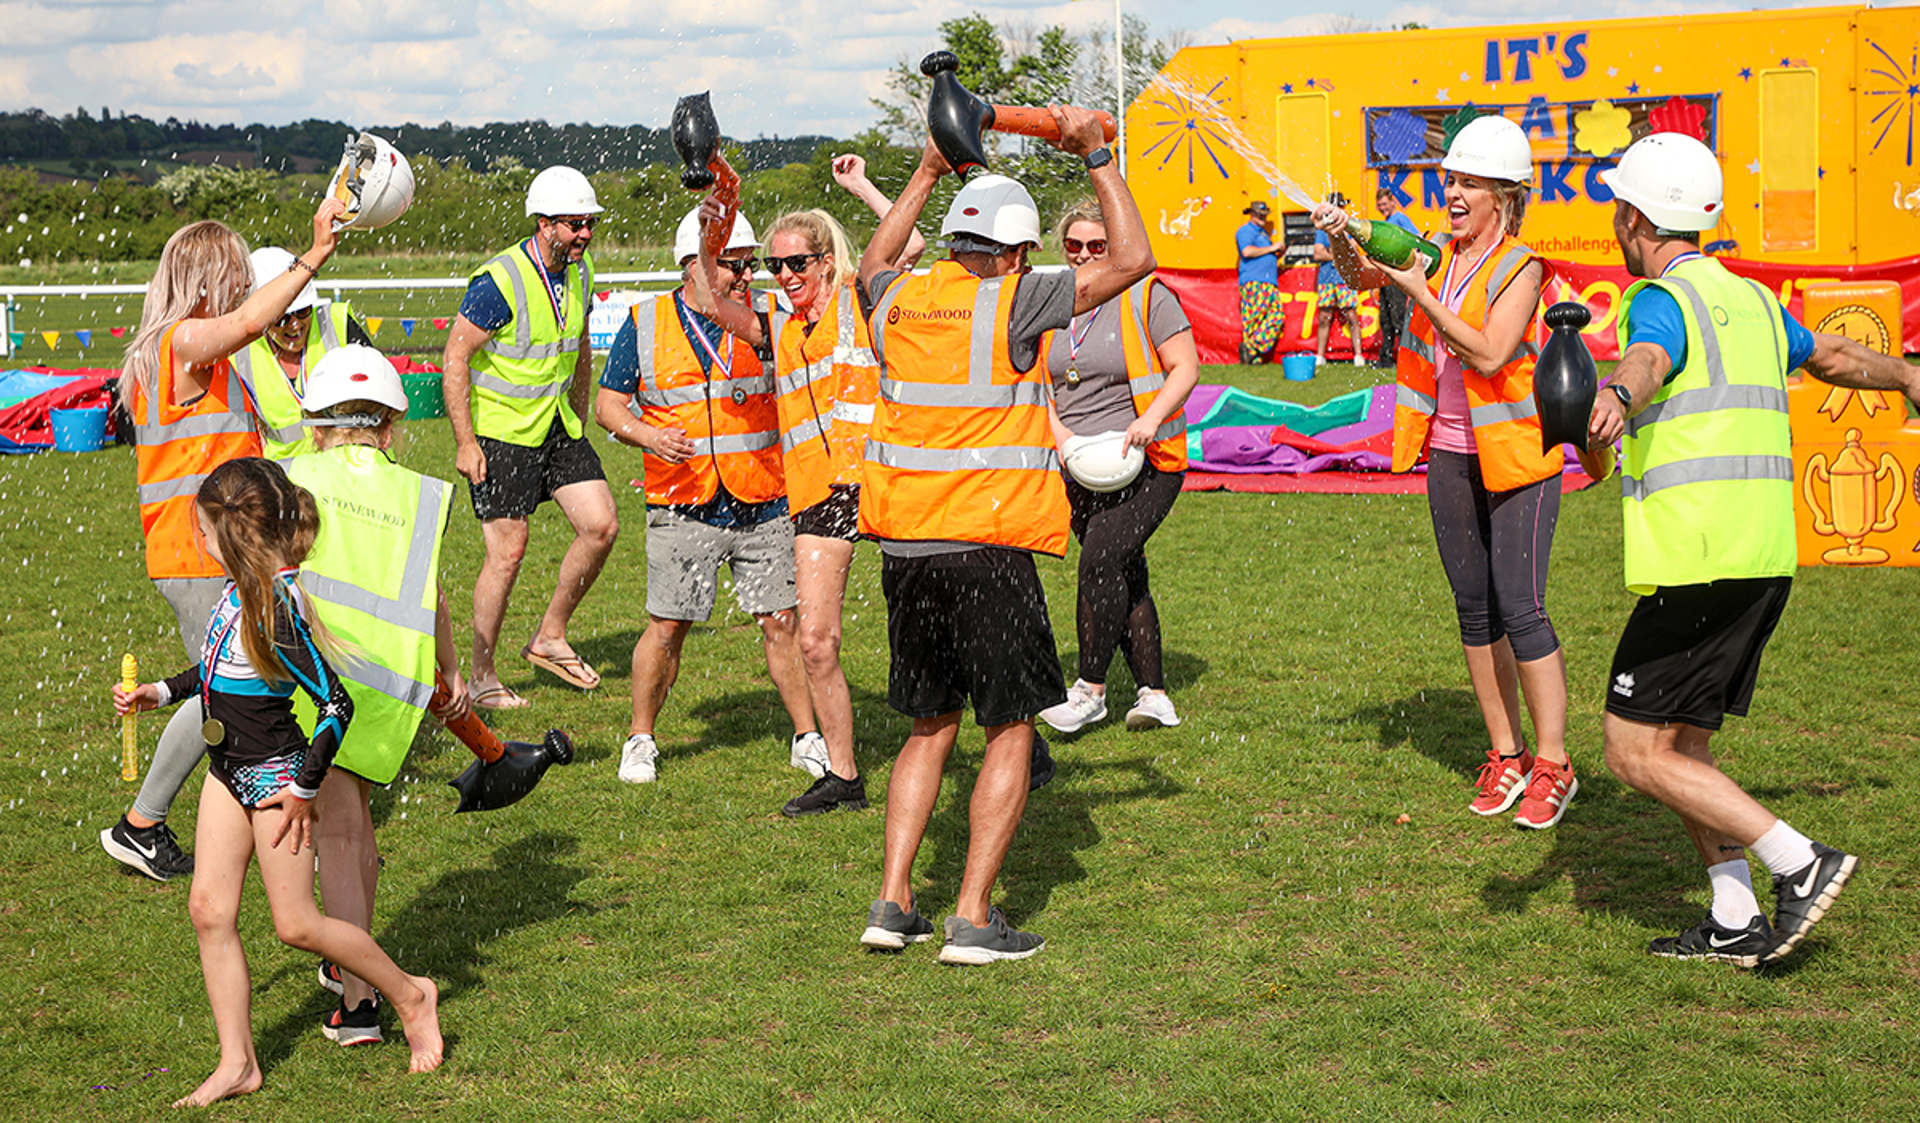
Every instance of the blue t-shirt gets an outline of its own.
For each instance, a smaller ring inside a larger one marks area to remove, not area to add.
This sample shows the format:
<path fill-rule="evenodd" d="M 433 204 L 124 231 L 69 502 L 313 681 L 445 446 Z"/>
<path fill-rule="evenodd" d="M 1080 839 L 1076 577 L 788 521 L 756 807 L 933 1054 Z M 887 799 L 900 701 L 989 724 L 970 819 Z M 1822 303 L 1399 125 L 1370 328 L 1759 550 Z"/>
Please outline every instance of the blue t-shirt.
<path fill-rule="evenodd" d="M 1316 280 L 1318 286 L 1342 285 L 1344 282 L 1335 263 L 1330 260 L 1319 265 Z M 1315 230 L 1315 247 L 1327 247 L 1331 252 L 1331 240 L 1326 231 Z"/>
<path fill-rule="evenodd" d="M 1649 286 L 1636 293 L 1625 314 L 1629 330 L 1628 346 L 1642 342 L 1652 343 L 1662 348 L 1672 360 L 1672 367 L 1663 381 L 1670 384 L 1683 368 L 1687 357 L 1685 320 L 1677 302 L 1671 294 L 1660 288 Z M 1809 360 L 1814 350 L 1814 336 L 1784 308 L 1780 308 L 1788 343 L 1787 371 L 1795 370 Z"/>
<path fill-rule="evenodd" d="M 1421 235 L 1415 223 L 1409 218 L 1404 210 L 1399 210 L 1386 221 L 1401 228 L 1417 237 Z"/>
<path fill-rule="evenodd" d="M 483 273 L 471 279 L 463 297 L 459 314 L 484 331 L 491 333 L 498 331 L 512 321 L 512 305 L 490 275 Z M 549 275 L 556 301 L 565 302 L 567 288 L 567 274 L 576 266 L 570 265 L 559 273 Z M 530 241 L 522 243 L 519 249 L 530 256 L 533 252 Z"/>
<path fill-rule="evenodd" d="M 1277 285 L 1279 277 L 1279 255 L 1268 254 L 1253 258 L 1242 256 L 1238 258 L 1238 283 L 1243 284 L 1259 282 Z M 1237 252 L 1250 247 L 1265 247 L 1273 245 L 1272 239 L 1261 224 L 1250 221 L 1242 226 L 1236 233 Z"/>

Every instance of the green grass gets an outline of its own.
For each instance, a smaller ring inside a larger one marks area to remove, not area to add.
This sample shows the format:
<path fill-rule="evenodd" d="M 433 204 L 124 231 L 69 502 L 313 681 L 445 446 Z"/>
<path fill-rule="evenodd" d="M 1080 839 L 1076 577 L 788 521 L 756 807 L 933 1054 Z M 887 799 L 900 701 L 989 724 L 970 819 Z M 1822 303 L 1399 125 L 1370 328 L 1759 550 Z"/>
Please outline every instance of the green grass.
<path fill-rule="evenodd" d="M 849 593 L 845 657 L 875 809 L 789 823 L 776 811 L 806 780 L 785 766 L 786 723 L 762 668 L 756 629 L 734 610 L 695 632 L 663 720 L 661 782 L 637 789 L 613 778 L 627 717 L 628 655 L 644 619 L 643 505 L 619 485 L 624 537 L 575 623 L 574 642 L 607 678 L 584 696 L 511 664 L 506 678 L 537 704 L 496 724 L 522 740 L 558 724 L 574 733 L 580 756 L 514 809 L 454 818 L 449 780 L 467 759 L 443 734 L 422 737 L 400 782 L 374 800 L 386 864 L 375 934 L 403 965 L 441 980 L 451 1057 L 435 1076 L 406 1077 L 401 1046 L 341 1051 L 315 1030 L 331 998 L 312 982 L 312 960 L 276 944 L 257 888 L 243 911 L 266 1088 L 207 1114 L 226 1120 L 1055 1119 L 1059 1120 L 1906 1119 L 1916 1106 L 1920 828 L 1913 708 L 1915 571 L 1803 570 L 1748 719 L 1733 721 L 1714 747 L 1736 779 L 1809 834 L 1864 854 L 1863 874 L 1787 966 L 1758 973 L 1650 958 L 1644 943 L 1692 924 L 1705 906 L 1704 882 L 1676 818 L 1607 777 L 1597 739 L 1604 677 L 1631 599 L 1620 586 L 1618 499 L 1608 487 L 1566 497 L 1550 601 L 1570 666 L 1573 754 L 1583 789 L 1562 826 L 1536 835 L 1465 811 L 1484 744 L 1422 498 L 1186 494 L 1149 548 L 1181 728 L 1130 735 L 1117 719 L 1056 743 L 1060 777 L 1032 801 L 998 890 L 1011 918 L 1050 941 L 1035 960 L 972 972 L 938 968 L 932 947 L 872 956 L 855 939 L 877 885 L 885 778 L 907 723 L 885 706 L 885 614 L 872 547 L 861 548 Z M 6 963 L 0 1074 L 9 1119 L 150 1120 L 205 1075 L 217 1055 L 181 885 L 121 874 L 94 840 L 128 802 L 108 696 L 123 651 L 137 651 L 149 677 L 179 669 L 172 617 L 143 577 L 128 453 L 0 458 L 0 848 L 0 960 Z M 967 725 L 917 870 L 926 911 L 939 917 L 957 892 L 979 732 Z M 509 651 L 531 630 L 565 537 L 544 508 L 505 634 Z M 1265 370 L 1210 368 L 1204 377 L 1314 401 L 1373 377 L 1334 366 L 1304 385 Z M 444 580 L 462 619 L 481 549 L 464 509 L 453 519 Z M 1040 563 L 1067 672 L 1074 667 L 1072 563 Z M 449 477 L 452 451 L 444 424 L 412 424 L 402 462 Z M 640 473 L 636 453 L 602 446 L 616 485 Z M 196 780 L 176 815 L 189 828 Z M 1133 693 L 1118 660 L 1110 688 Z"/>

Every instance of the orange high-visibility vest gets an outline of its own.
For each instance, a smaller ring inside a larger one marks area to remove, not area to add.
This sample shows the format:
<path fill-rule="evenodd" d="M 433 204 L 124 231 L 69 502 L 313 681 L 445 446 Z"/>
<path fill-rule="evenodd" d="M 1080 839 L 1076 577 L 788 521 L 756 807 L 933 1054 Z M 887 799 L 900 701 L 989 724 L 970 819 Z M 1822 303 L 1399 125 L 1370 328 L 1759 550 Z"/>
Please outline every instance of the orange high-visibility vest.
<path fill-rule="evenodd" d="M 861 482 L 867 434 L 872 423 L 881 370 L 874 355 L 869 327 L 860 314 L 852 287 L 836 288 L 811 334 L 800 315 L 789 318 L 777 341 L 778 408 L 787 492 L 791 510 L 796 514 L 828 498 L 833 485 L 857 485 Z"/>
<path fill-rule="evenodd" d="M 135 423 L 136 475 L 148 574 L 153 579 L 224 577 L 224 570 L 205 550 L 198 533 L 193 504 L 202 481 L 219 465 L 235 458 L 262 456 L 262 444 L 245 390 L 231 363 L 225 357 L 212 367 L 209 390 L 190 406 L 172 405 L 172 337 L 178 322 L 161 334 L 156 380 L 160 391 L 151 395 L 137 382 L 130 412 Z"/>
<path fill-rule="evenodd" d="M 1472 429 L 1483 480 L 1490 491 L 1508 491 L 1560 474 L 1565 459 L 1559 449 L 1541 451 L 1542 432 L 1533 396 L 1533 372 L 1543 339 L 1537 301 L 1517 349 L 1496 373 L 1489 377 L 1461 364 Z M 1426 314 L 1416 306 L 1398 356 L 1392 469 L 1407 472 L 1426 456 L 1432 418 L 1437 409 L 1436 331 Z M 1458 314 L 1468 325 L 1483 332 L 1491 305 L 1530 260 L 1541 260 L 1547 272 L 1542 279 L 1543 292 L 1552 267 L 1509 235 L 1496 247 L 1479 279 L 1468 288 Z M 1454 257 L 1454 245 L 1442 247 L 1441 267 L 1430 284 L 1440 286 Z"/>
<path fill-rule="evenodd" d="M 1045 368 L 1038 363 L 1024 374 L 1012 368 L 1007 336 L 1019 275 L 982 280 L 951 260 L 936 263 L 927 275 L 901 275 L 881 297 L 872 314 L 874 344 L 883 364 L 880 392 L 868 441 L 860 513 L 861 531 L 887 539 L 957 541 L 1019 548 L 1064 557 L 1068 540 L 1070 511 L 1047 416 Z"/>
<path fill-rule="evenodd" d="M 678 289 L 632 306 L 641 383 L 627 408 L 644 423 L 658 428 L 679 429 L 695 444 L 695 454 L 675 465 L 646 452 L 643 457 L 647 503 L 658 505 L 691 505 L 712 501 L 723 481 L 729 493 L 747 503 L 765 502 L 785 494 L 772 362 L 763 363 L 752 347 L 730 333 L 723 336 L 720 355 L 709 376 L 703 373 L 701 361 L 676 311 Z M 775 314 L 771 294 L 753 293 L 754 306 Z"/>
<path fill-rule="evenodd" d="M 1149 276 L 1128 289 L 1121 297 L 1110 303 L 1118 305 L 1121 318 L 1119 332 L 1129 376 L 1129 386 L 1136 417 L 1143 415 L 1166 382 L 1165 371 L 1148 331 L 1148 311 L 1152 297 L 1151 286 L 1159 282 L 1156 276 Z M 1189 466 L 1184 408 L 1176 411 L 1159 426 L 1145 451 L 1149 462 L 1162 472 L 1185 471 Z M 1053 331 L 1043 338 L 1038 367 L 1046 370 L 1052 342 L 1060 333 Z M 1166 289 L 1167 298 L 1174 298 L 1171 289 Z"/>

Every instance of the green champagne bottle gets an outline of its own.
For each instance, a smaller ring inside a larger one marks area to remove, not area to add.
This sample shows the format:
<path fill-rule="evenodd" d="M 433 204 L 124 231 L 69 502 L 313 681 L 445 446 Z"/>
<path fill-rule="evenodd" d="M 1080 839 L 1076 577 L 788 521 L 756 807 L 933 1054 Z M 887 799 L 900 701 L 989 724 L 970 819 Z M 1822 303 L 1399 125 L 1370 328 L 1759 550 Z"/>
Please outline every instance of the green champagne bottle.
<path fill-rule="evenodd" d="M 1430 277 L 1438 271 L 1441 256 L 1439 248 L 1432 243 L 1390 222 L 1369 220 L 1350 216 L 1345 230 L 1368 256 L 1395 268 L 1404 268 L 1416 251 L 1425 258 L 1425 273 Z"/>

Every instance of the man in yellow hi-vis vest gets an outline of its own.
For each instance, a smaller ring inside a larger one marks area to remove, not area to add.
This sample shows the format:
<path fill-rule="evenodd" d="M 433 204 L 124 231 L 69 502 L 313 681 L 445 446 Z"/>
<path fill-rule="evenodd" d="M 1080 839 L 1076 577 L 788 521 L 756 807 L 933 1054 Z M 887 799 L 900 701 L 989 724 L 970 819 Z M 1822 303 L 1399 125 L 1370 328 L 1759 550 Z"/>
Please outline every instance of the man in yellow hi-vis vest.
<path fill-rule="evenodd" d="M 1796 563 L 1792 458 L 1785 377 L 1795 367 L 1840 386 L 1898 388 L 1920 403 L 1920 386 L 1905 363 L 1838 336 L 1808 332 L 1762 286 L 1734 275 L 1699 250 L 1699 234 L 1716 225 L 1723 202 L 1721 169 L 1711 149 L 1688 135 L 1658 132 L 1636 142 L 1602 178 L 1615 194 L 1614 228 L 1628 270 L 1641 279 L 1624 296 L 1618 331 L 1622 358 L 1592 413 L 1587 468 L 1600 479 L 1609 471 L 1601 451 L 1621 437 L 1626 585 L 1640 596 L 1617 647 L 1607 694 L 1604 747 L 1608 766 L 1620 780 L 1676 810 L 1707 868 L 1713 901 L 1707 918 L 1679 935 L 1651 940 L 1653 955 L 1757 965 L 1785 958 L 1830 907 L 1859 863 L 1855 856 L 1811 840 L 1765 809 L 1716 766 L 1709 742 L 1727 714 L 1746 714 L 1765 645 L 1782 615 Z M 1744 854 L 1750 849 L 1772 872 L 1777 907 L 1771 925 L 1759 909 Z"/>

